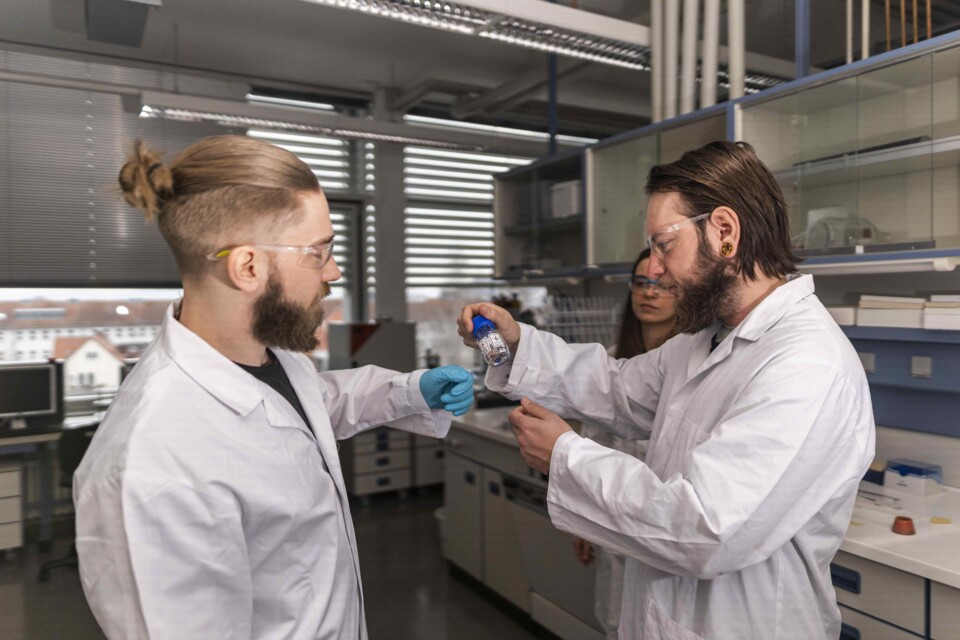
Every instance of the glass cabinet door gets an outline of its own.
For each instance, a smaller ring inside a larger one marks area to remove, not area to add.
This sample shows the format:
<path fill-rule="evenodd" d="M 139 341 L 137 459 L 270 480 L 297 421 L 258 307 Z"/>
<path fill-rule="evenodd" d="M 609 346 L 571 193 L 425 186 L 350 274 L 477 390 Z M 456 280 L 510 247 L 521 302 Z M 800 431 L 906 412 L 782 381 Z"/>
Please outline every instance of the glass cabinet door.
<path fill-rule="evenodd" d="M 960 247 L 960 47 L 933 54 L 933 88 L 932 93 L 933 115 L 932 198 L 933 235 L 939 247 Z"/>
<path fill-rule="evenodd" d="M 648 201 L 644 191 L 648 172 L 658 161 L 658 138 L 655 133 L 587 151 L 588 191 L 588 263 L 594 265 L 632 262 L 645 245 L 646 205 Z"/>
<path fill-rule="evenodd" d="M 864 249 L 870 249 L 872 244 L 890 250 L 929 248 L 933 246 L 932 202 L 932 176 L 933 99 L 932 54 L 858 75 L 858 140 L 857 175 L 858 215 L 864 236 Z"/>

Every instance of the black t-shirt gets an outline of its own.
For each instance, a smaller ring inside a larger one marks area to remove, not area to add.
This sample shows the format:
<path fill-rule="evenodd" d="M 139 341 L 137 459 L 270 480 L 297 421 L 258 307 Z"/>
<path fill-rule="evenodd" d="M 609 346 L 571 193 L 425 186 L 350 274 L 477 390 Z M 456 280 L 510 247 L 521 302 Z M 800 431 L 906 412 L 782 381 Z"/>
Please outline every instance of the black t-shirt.
<path fill-rule="evenodd" d="M 268 350 L 269 362 L 261 366 L 251 366 L 235 363 L 240 367 L 261 381 L 267 384 L 285 398 L 298 413 L 312 433 L 312 427 L 289 379 L 278 358 Z"/>

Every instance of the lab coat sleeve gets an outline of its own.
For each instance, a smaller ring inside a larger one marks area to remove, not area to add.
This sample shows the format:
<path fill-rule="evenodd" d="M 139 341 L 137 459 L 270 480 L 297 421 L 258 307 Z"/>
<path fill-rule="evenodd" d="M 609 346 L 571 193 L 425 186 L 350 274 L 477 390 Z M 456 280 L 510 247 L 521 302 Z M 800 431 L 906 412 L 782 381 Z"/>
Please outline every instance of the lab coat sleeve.
<path fill-rule="evenodd" d="M 411 373 L 401 373 L 374 366 L 365 366 L 352 369 L 327 372 L 319 374 L 324 388 L 324 400 L 336 438 L 345 439 L 365 430 L 384 425 L 422 435 L 437 438 L 445 437 L 450 427 L 452 418 L 450 412 L 430 409 L 420 391 L 419 381 L 425 370 L 418 370 Z"/>
<path fill-rule="evenodd" d="M 252 587 L 239 507 L 169 479 L 126 471 L 121 478 L 115 475 L 110 481 L 114 486 L 98 487 L 86 494 L 95 500 L 97 491 L 121 491 L 121 513 L 112 515 L 123 518 L 124 527 L 78 521 L 78 547 L 89 562 L 84 569 L 84 587 L 93 610 L 106 635 L 112 639 L 190 640 L 211 638 L 250 639 L 252 632 Z M 104 581 L 113 579 L 109 565 L 129 567 L 131 573 L 115 585 L 124 592 L 116 594 Z M 114 555 L 129 553 L 129 564 Z"/>
<path fill-rule="evenodd" d="M 554 525 L 667 572 L 706 580 L 762 562 L 821 513 L 849 509 L 859 480 L 872 458 L 872 413 L 868 394 L 836 370 L 795 357 L 770 363 L 749 382 L 733 407 L 709 434 L 687 420 L 664 425 L 661 429 L 676 429 L 669 441 L 682 456 L 680 472 L 661 480 L 644 462 L 567 432 L 557 442 L 551 458 L 548 507 Z M 675 455 L 672 450 L 657 455 Z"/>
<path fill-rule="evenodd" d="M 510 364 L 488 369 L 485 382 L 487 387 L 512 399 L 528 397 L 565 418 L 591 423 L 626 439 L 646 438 L 651 431 L 664 377 L 661 361 L 664 347 L 629 359 L 614 359 L 601 344 L 568 344 L 554 335 L 521 323 L 521 336 L 516 356 Z"/>

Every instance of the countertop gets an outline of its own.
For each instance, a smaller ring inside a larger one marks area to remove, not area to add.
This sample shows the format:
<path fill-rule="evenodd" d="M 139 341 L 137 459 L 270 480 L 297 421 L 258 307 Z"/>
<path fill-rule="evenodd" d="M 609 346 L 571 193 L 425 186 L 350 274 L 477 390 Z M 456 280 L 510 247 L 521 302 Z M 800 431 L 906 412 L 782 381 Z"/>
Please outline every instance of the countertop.
<path fill-rule="evenodd" d="M 452 428 L 457 428 L 495 441 L 514 448 L 519 448 L 511 427 L 507 421 L 507 416 L 514 407 L 497 407 L 485 409 L 472 410 L 462 416 L 453 418 Z"/>
<path fill-rule="evenodd" d="M 845 552 L 950 586 L 960 589 L 960 490 L 945 487 L 942 493 L 927 497 L 891 492 L 885 494 L 900 500 L 896 506 L 877 506 L 866 498 L 858 497 L 850 527 L 840 549 Z M 518 446 L 507 420 L 511 407 L 475 410 L 453 420 L 452 426 L 514 448 Z M 891 529 L 894 517 L 899 515 L 912 517 L 917 535 L 906 536 L 893 533 Z M 872 493 L 884 493 L 883 487 L 869 483 L 861 483 L 861 488 Z M 931 524 L 933 516 L 952 519 L 952 524 Z"/>
<path fill-rule="evenodd" d="M 842 551 L 953 587 L 960 589 L 960 490 L 945 487 L 942 493 L 925 497 L 887 491 L 886 495 L 900 499 L 899 508 L 888 506 L 875 506 L 859 496 L 849 530 L 841 547 Z M 909 536 L 892 533 L 894 516 L 907 516 L 913 519 L 917 535 Z M 884 493 L 882 486 L 861 482 L 861 488 L 867 491 Z M 931 517 L 952 518 L 952 524 L 931 524 Z"/>

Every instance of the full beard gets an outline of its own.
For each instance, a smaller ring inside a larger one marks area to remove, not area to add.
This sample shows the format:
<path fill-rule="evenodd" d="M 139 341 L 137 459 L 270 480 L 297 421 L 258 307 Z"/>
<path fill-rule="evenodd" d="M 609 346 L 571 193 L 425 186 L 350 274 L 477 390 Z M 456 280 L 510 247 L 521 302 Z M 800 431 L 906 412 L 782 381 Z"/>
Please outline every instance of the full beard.
<path fill-rule="evenodd" d="M 325 283 L 315 299 L 306 308 L 286 298 L 284 288 L 277 274 L 273 271 L 269 277 L 266 291 L 254 303 L 252 332 L 255 339 L 265 346 L 287 350 L 299 353 L 309 353 L 319 348 L 316 333 L 324 318 L 324 312 L 321 300 L 330 293 L 329 285 Z"/>
<path fill-rule="evenodd" d="M 719 318 L 725 315 L 734 308 L 736 303 L 735 286 L 739 279 L 728 271 L 728 262 L 711 254 L 705 242 L 701 238 L 698 249 L 695 277 L 689 282 L 677 284 L 678 295 L 675 307 L 676 319 L 675 330 L 679 333 L 693 334 L 709 327 Z"/>

